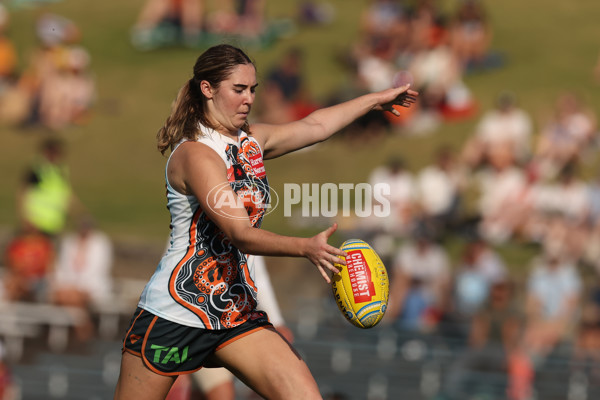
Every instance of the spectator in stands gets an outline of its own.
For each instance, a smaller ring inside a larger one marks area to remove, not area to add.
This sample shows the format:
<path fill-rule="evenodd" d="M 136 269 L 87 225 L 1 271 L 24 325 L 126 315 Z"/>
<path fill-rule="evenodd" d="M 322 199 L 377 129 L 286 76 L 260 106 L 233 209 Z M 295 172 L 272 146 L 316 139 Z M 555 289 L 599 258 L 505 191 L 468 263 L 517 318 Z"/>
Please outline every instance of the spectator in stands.
<path fill-rule="evenodd" d="M 360 83 L 368 91 L 375 90 L 382 87 L 389 86 L 393 80 L 396 69 L 393 59 L 381 57 L 376 50 L 368 46 L 357 46 L 354 50 L 353 56 L 356 63 L 357 71 L 357 77 Z"/>
<path fill-rule="evenodd" d="M 482 64 L 485 60 L 491 40 L 492 32 L 481 0 L 463 0 L 460 4 L 452 20 L 449 30 L 451 47 L 465 68 L 476 67 Z"/>
<path fill-rule="evenodd" d="M 577 320 L 578 316 L 577 310 L 581 301 L 582 293 L 582 281 L 575 264 L 567 257 L 564 247 L 557 243 L 555 246 L 546 248 L 542 256 L 533 260 L 533 267 L 530 274 L 527 288 L 526 307 L 526 325 L 522 345 L 522 347 L 535 367 L 561 342 L 571 339 L 569 335 Z"/>
<path fill-rule="evenodd" d="M 236 22 L 237 28 L 236 32 L 240 35 L 248 37 L 258 37 L 263 33 L 266 27 L 265 20 L 265 12 L 266 0 L 230 0 L 234 5 L 237 16 Z"/>
<path fill-rule="evenodd" d="M 417 177 L 416 183 L 418 190 L 418 200 L 422 216 L 433 223 L 435 231 L 437 237 L 441 237 L 450 229 L 458 227 L 460 219 L 462 193 L 466 186 L 466 175 L 461 166 L 457 164 L 451 149 L 446 146 L 441 146 L 436 152 L 434 163 L 421 170 Z"/>
<path fill-rule="evenodd" d="M 584 260 L 583 261 L 594 268 L 596 272 L 600 274 L 600 174 L 596 173 L 592 180 L 588 183 L 589 216 L 588 221 L 588 239 L 585 244 L 585 248 L 583 256 Z"/>
<path fill-rule="evenodd" d="M 88 52 L 80 46 L 73 46 L 66 49 L 64 64 L 59 67 L 54 75 L 41 87 L 39 111 L 41 122 L 46 126 L 55 130 L 61 130 L 72 124 L 82 124 L 88 120 L 89 111 L 95 97 L 95 83 L 89 72 L 90 57 Z"/>
<path fill-rule="evenodd" d="M 383 225 L 379 228 L 385 232 L 392 233 L 396 235 L 405 235 L 410 232 L 415 215 L 417 203 L 417 191 L 413 174 L 407 168 L 403 159 L 399 156 L 395 156 L 390 158 L 386 164 L 373 170 L 369 178 L 369 182 L 372 187 L 383 184 L 389 186 L 390 217 L 382 221 Z"/>
<path fill-rule="evenodd" d="M 51 13 L 44 13 L 36 20 L 35 27 L 37 39 L 41 42 L 43 47 L 51 48 L 58 45 L 72 45 L 78 43 L 81 38 L 81 32 L 78 26 L 71 20 L 65 17 Z"/>
<path fill-rule="evenodd" d="M 31 225 L 26 223 L 22 228 L 8 243 L 5 254 L 6 273 L 3 279 L 6 300 L 13 301 L 33 301 L 37 302 L 46 300 L 48 285 L 48 277 L 51 272 L 55 258 L 55 253 L 53 244 L 49 237 L 45 235 Z"/>
<path fill-rule="evenodd" d="M 565 93 L 560 96 L 556 102 L 554 115 L 546 123 L 541 130 L 535 152 L 534 161 L 542 177 L 554 178 L 566 164 L 576 161 L 580 158 L 584 149 L 597 136 L 597 119 L 595 113 L 583 104 L 581 100 L 573 93 Z"/>
<path fill-rule="evenodd" d="M 577 310 L 582 299 L 582 282 L 575 264 L 567 257 L 563 246 L 558 245 L 546 248 L 543 253 L 532 261 L 532 268 L 528 282 L 525 303 L 526 308 L 524 331 L 523 336 L 509 359 L 509 399 L 514 400 L 525 400 L 530 398 L 536 370 L 540 368 L 547 356 L 560 344 L 572 339 L 571 332 L 577 322 L 578 316 Z"/>
<path fill-rule="evenodd" d="M 107 298 L 110 294 L 112 278 L 111 273 L 113 254 L 112 244 L 109 238 L 95 227 L 93 222 L 88 218 L 80 220 L 77 232 L 66 235 L 61 241 L 57 257 L 56 264 L 52 278 L 50 298 L 52 302 L 58 305 L 69 306 L 89 310 L 94 303 L 98 303 Z M 93 334 L 93 326 L 90 317 L 75 329 L 81 341 L 87 339 Z"/>
<path fill-rule="evenodd" d="M 220 34 L 239 35 L 247 37 L 256 38 L 262 34 L 266 27 L 264 19 L 264 14 L 266 2 L 263 0 L 226 0 L 220 4 L 217 11 L 211 14 L 208 19 L 208 30 L 214 33 Z"/>
<path fill-rule="evenodd" d="M 484 238 L 492 243 L 504 243 L 513 236 L 515 228 L 520 221 L 516 220 L 512 217 L 521 215 L 518 211 L 514 212 L 508 212 L 514 207 L 521 207 L 520 199 L 527 187 L 528 182 L 522 170 L 515 166 L 513 154 L 509 146 L 504 145 L 497 148 L 490 156 L 490 166 L 479 172 L 478 177 L 480 186 L 479 209 L 480 220 L 479 225 L 479 232 Z"/>
<path fill-rule="evenodd" d="M 581 312 L 581 318 L 576 335 L 574 350 L 574 363 L 575 368 L 585 373 L 592 385 L 598 385 L 600 382 L 600 287 L 598 283 L 598 278 L 596 275 L 596 282 L 593 284 L 589 293 L 583 300 L 583 304 Z"/>
<path fill-rule="evenodd" d="M 454 322 L 459 331 L 467 327 L 471 324 L 471 320 L 481 309 L 487 301 L 491 288 L 496 282 L 505 281 L 508 276 L 506 266 L 500 257 L 489 245 L 485 240 L 479 237 L 475 237 L 468 242 L 463 251 L 459 266 L 454 274 L 454 282 L 452 306 L 448 313 L 448 320 Z"/>
<path fill-rule="evenodd" d="M 303 57 L 302 50 L 298 48 L 291 48 L 285 53 L 281 62 L 269 71 L 267 78 L 267 82 L 273 82 L 281 91 L 284 98 L 288 101 L 292 102 L 300 99 L 303 94 L 304 86 L 302 71 L 302 65 Z"/>
<path fill-rule="evenodd" d="M 426 113 L 422 116 L 441 119 L 451 120 L 470 116 L 477 107 L 470 91 L 463 81 L 463 70 L 460 61 L 450 48 L 447 38 L 443 36 L 439 43 L 431 44 L 426 48 L 414 53 L 407 70 L 414 76 L 414 87 L 419 89 L 422 97 L 421 104 L 421 110 Z"/>
<path fill-rule="evenodd" d="M 446 29 L 440 23 L 440 12 L 435 1 L 429 0 L 417 0 L 412 8 L 410 15 L 410 37 L 409 52 L 414 55 L 420 52 L 437 46 L 439 42 L 446 34 Z"/>
<path fill-rule="evenodd" d="M 260 114 L 260 120 L 266 123 L 272 123 L 276 124 L 281 123 L 286 123 L 294 120 L 294 116 L 295 112 L 292 105 L 287 101 L 282 90 L 275 82 L 267 81 L 262 89 L 262 96 L 260 101 L 260 105 L 256 104 Z"/>
<path fill-rule="evenodd" d="M 303 118 L 319 107 L 311 100 L 311 99 L 306 87 L 302 67 L 303 57 L 302 50 L 298 48 L 290 48 L 284 55 L 282 60 L 270 70 L 265 81 L 265 86 L 259 107 L 260 111 L 260 121 L 267 123 L 284 123 Z"/>
<path fill-rule="evenodd" d="M 359 43 L 354 49 L 349 65 L 352 69 L 352 75 L 349 82 L 355 91 L 362 93 L 387 86 L 391 82 L 395 85 L 394 78 L 398 68 L 393 59 L 384 58 L 376 54 L 376 50 L 368 46 Z M 366 138 L 381 137 L 382 134 L 393 132 L 398 128 L 398 132 L 412 121 L 414 116 L 419 114 L 418 110 L 411 110 L 410 114 L 403 114 L 400 116 L 384 116 L 380 114 L 369 112 L 355 122 L 352 126 L 358 132 L 353 132 L 360 138 Z M 348 91 L 346 87 L 340 91 Z"/>
<path fill-rule="evenodd" d="M 520 165 L 524 165 L 530 158 L 531 146 L 531 138 L 533 130 L 533 126 L 531 118 L 527 112 L 517 106 L 514 96 L 510 93 L 504 92 L 497 97 L 495 108 L 484 113 L 477 125 L 474 136 L 467 141 L 464 148 L 464 156 L 468 164 L 473 168 L 487 164 L 489 156 L 496 148 L 508 146 L 516 162 Z"/>
<path fill-rule="evenodd" d="M 328 25 L 335 19 L 336 9 L 331 3 L 312 0 L 302 0 L 297 8 L 297 15 L 296 19 L 303 25 L 309 26 Z"/>
<path fill-rule="evenodd" d="M 132 30 L 131 40 L 133 45 L 137 48 L 145 50 L 156 47 L 166 38 L 160 36 L 168 35 L 164 32 L 164 26 L 175 29 L 176 33 L 171 36 L 180 37 L 182 42 L 189 45 L 196 45 L 199 40 L 202 33 L 205 4 L 205 0 L 147 0 L 139 15 L 136 23 Z"/>
<path fill-rule="evenodd" d="M 449 259 L 445 249 L 434 242 L 431 233 L 424 224 L 420 224 L 413 233 L 412 240 L 404 243 L 397 253 L 390 272 L 392 281 L 390 287 L 390 294 L 386 318 L 403 329 L 419 331 L 427 331 L 435 327 L 444 308 L 448 295 L 451 277 L 450 272 Z"/>
<path fill-rule="evenodd" d="M 358 95 L 369 92 L 369 84 L 361 74 L 359 60 L 354 53 L 353 55 L 343 55 L 339 56 L 339 61 L 343 67 L 347 70 L 347 76 L 344 83 L 332 93 L 324 104 L 332 105 L 351 99 Z M 390 118 L 374 111 L 369 111 L 351 124 L 342 131 L 344 138 L 356 141 L 356 145 L 360 146 L 371 140 L 389 132 L 391 127 Z M 417 106 L 416 103 L 410 110 L 408 114 L 404 113 L 399 116 L 393 116 L 397 119 L 401 121 L 409 118 L 415 112 L 411 110 Z"/>
<path fill-rule="evenodd" d="M 477 103 L 463 79 L 463 63 L 451 47 L 450 36 L 445 21 L 435 1 L 423 0 L 408 2 L 389 0 L 372 0 L 361 14 L 359 39 L 350 52 L 352 61 L 356 67 L 355 85 L 369 91 L 385 87 L 391 82 L 399 71 L 409 72 L 413 85 L 421 92 L 421 99 L 418 110 L 414 109 L 410 115 L 403 115 L 401 119 L 392 118 L 385 124 L 380 125 L 372 124 L 368 126 L 388 130 L 398 124 L 409 132 L 416 134 L 432 132 L 442 121 L 470 118 L 477 109 Z"/>
<path fill-rule="evenodd" d="M 30 125 L 42 123 L 42 119 L 40 111 L 42 93 L 47 92 L 46 85 L 51 85 L 65 64 L 65 57 L 67 53 L 67 44 L 75 43 L 80 36 L 79 28 L 69 19 L 53 14 L 45 13 L 36 22 L 36 36 L 39 42 L 39 46 L 35 51 L 26 69 L 20 79 L 19 86 L 26 95 L 29 103 L 29 113 L 24 123 Z"/>
<path fill-rule="evenodd" d="M 17 72 L 17 68 L 18 56 L 14 45 L 8 34 L 8 30 L 10 19 L 9 13 L 4 5 L 0 2 L 0 122 L 13 124 L 21 122 L 25 118 L 28 108 L 28 102 L 26 97 L 22 91 L 16 84 L 18 79 Z"/>
<path fill-rule="evenodd" d="M 577 262 L 584 253 L 584 247 L 588 237 L 588 221 L 590 213 L 590 205 L 588 183 L 576 177 L 576 165 L 568 163 L 560 172 L 556 183 L 548 185 L 545 203 L 546 211 L 550 216 L 545 235 L 545 241 L 552 241 L 566 245 L 567 254 Z"/>
<path fill-rule="evenodd" d="M 0 3 L 0 97 L 5 89 L 5 86 L 11 84 L 12 79 L 15 77 L 17 64 L 17 57 L 16 50 L 12 42 L 7 35 L 7 31 L 9 23 L 9 14 L 5 6 Z"/>
<path fill-rule="evenodd" d="M 389 60 L 393 59 L 402 50 L 408 46 L 408 41 L 410 38 L 410 28 L 407 11 L 404 6 L 400 2 L 393 0 L 370 0 L 368 5 L 361 14 L 360 23 L 360 32 L 362 44 L 374 55 L 378 58 Z"/>
<path fill-rule="evenodd" d="M 40 124 L 53 130 L 61 130 L 73 124 L 85 123 L 95 96 L 95 85 L 89 70 L 90 55 L 79 43 L 81 37 L 80 30 L 73 21 L 54 14 L 43 14 L 36 22 L 36 33 L 40 44 L 18 82 L 19 103 L 25 103 L 27 110 L 26 115 L 21 117 L 21 123 L 26 126 Z"/>
<path fill-rule="evenodd" d="M 589 221 L 593 226 L 600 222 L 600 172 L 596 172 L 596 173 L 588 183 L 588 189 L 589 213 Z"/>
<path fill-rule="evenodd" d="M 486 286 L 486 292 L 489 292 L 489 288 L 493 286 L 497 282 L 504 282 L 508 277 L 508 271 L 504 262 L 497 252 L 481 237 L 475 237 L 469 241 L 464 251 L 462 260 L 463 266 L 469 268 L 475 273 L 481 276 Z"/>
<path fill-rule="evenodd" d="M 539 243 L 545 246 L 552 246 L 556 243 L 562 243 L 568 255 L 576 262 L 587 256 L 585 252 L 594 251 L 592 246 L 588 246 L 590 235 L 594 235 L 590 223 L 591 207 L 588 184 L 575 175 L 576 166 L 573 164 L 568 164 L 562 170 L 556 180 L 537 183 L 532 194 L 532 204 L 527 214 L 522 215 L 525 223 L 524 238 L 530 241 Z"/>
<path fill-rule="evenodd" d="M 80 210 L 81 206 L 72 191 L 67 168 L 64 163 L 65 152 L 63 140 L 53 137 L 43 141 L 39 149 L 39 156 L 26 172 L 22 180 L 18 195 L 17 210 L 23 225 L 30 225 L 44 234 L 54 237 L 64 229 L 70 210 Z"/>
<path fill-rule="evenodd" d="M 475 314 L 470 325 L 467 350 L 460 353 L 450 367 L 441 392 L 451 400 L 461 400 L 475 395 L 474 390 L 478 385 L 487 381 L 484 374 L 490 374 L 490 382 L 498 383 L 497 376 L 506 376 L 508 372 L 508 360 L 514 352 L 519 340 L 522 331 L 523 317 L 515 298 L 514 285 L 509 279 L 495 281 L 490 289 L 488 298 L 483 308 Z M 500 381 L 500 389 L 497 393 L 504 395 L 507 383 L 506 379 L 504 382 Z M 477 376 L 471 376 L 470 372 L 478 372 Z"/>

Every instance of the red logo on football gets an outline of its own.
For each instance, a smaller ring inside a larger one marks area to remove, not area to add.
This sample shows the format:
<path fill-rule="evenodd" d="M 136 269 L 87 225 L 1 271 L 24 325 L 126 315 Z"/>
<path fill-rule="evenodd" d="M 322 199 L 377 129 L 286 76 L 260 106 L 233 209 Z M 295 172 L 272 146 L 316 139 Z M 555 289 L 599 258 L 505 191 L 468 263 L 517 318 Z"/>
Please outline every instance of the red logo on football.
<path fill-rule="evenodd" d="M 354 251 L 349 251 L 346 258 L 348 275 L 349 276 L 355 303 L 370 302 L 375 294 L 375 288 L 371 276 L 371 272 L 366 263 L 363 254 L 359 249 Z"/>

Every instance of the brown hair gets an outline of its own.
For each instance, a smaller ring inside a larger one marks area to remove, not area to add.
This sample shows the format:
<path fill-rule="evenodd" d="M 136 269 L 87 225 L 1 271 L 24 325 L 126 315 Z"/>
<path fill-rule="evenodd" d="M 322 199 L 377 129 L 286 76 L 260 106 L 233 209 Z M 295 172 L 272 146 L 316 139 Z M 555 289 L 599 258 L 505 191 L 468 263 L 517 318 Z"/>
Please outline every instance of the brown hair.
<path fill-rule="evenodd" d="M 239 65 L 250 64 L 254 65 L 250 58 L 240 49 L 226 44 L 220 44 L 208 49 L 198 57 L 193 69 L 193 76 L 179 91 L 172 105 L 171 113 L 164 125 L 157 133 L 157 148 L 163 155 L 168 148 L 172 149 L 182 139 L 196 140 L 199 133 L 198 125 L 201 124 L 214 129 L 206 114 L 206 97 L 201 93 L 200 85 L 201 81 L 208 81 L 213 88 L 217 89 L 223 81 L 229 77 L 235 67 Z M 248 122 L 241 128 L 249 133 Z"/>

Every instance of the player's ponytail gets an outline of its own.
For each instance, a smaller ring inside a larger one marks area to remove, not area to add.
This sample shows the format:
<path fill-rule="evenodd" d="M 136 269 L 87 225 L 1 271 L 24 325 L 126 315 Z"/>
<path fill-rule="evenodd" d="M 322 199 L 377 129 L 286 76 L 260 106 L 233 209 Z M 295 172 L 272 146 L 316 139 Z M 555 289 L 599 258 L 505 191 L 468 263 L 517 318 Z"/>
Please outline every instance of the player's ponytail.
<path fill-rule="evenodd" d="M 177 143 L 183 139 L 195 140 L 198 130 L 198 125 L 199 107 L 202 103 L 195 98 L 192 80 L 190 80 L 180 89 L 172 105 L 171 113 L 164 125 L 157 133 L 157 146 L 159 151 L 164 154 L 168 148 L 172 149 Z"/>

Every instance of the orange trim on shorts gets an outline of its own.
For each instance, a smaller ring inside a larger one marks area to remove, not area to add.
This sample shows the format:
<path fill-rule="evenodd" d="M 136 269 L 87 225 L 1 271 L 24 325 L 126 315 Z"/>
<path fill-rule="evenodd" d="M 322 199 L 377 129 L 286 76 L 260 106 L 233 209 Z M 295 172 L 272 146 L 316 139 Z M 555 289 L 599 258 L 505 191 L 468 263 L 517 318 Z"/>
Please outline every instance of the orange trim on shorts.
<path fill-rule="evenodd" d="M 146 366 L 149 369 L 153 372 L 157 374 L 166 376 L 177 375 L 173 373 L 165 373 L 160 371 L 154 367 L 152 365 L 146 357 L 145 354 L 145 350 L 147 342 L 148 337 L 153 327 L 158 319 L 158 316 L 154 316 L 150 324 L 149 325 L 143 340 L 141 350 L 141 357 L 143 362 Z"/>
<path fill-rule="evenodd" d="M 175 374 L 180 375 L 190 374 L 198 371 L 203 368 L 205 367 L 201 366 L 198 368 L 193 370 L 179 371 Z"/>
<path fill-rule="evenodd" d="M 265 326 L 259 326 L 251 330 L 247 331 L 224 342 L 215 348 L 215 352 L 223 348 L 239 339 L 240 339 L 246 336 L 259 330 L 272 328 L 272 326 L 267 325 Z"/>
<path fill-rule="evenodd" d="M 131 350 L 132 349 L 123 348 L 122 353 L 124 353 L 126 352 L 133 355 L 142 358 L 141 353 Z"/>
<path fill-rule="evenodd" d="M 123 344 L 123 349 L 127 348 L 126 347 L 126 343 L 133 328 L 134 327 L 137 320 L 142 314 L 145 310 L 143 309 L 142 308 L 140 312 L 138 315 L 134 320 L 131 325 L 130 329 L 127 332 L 124 339 Z"/>

